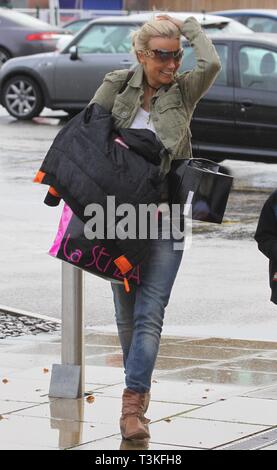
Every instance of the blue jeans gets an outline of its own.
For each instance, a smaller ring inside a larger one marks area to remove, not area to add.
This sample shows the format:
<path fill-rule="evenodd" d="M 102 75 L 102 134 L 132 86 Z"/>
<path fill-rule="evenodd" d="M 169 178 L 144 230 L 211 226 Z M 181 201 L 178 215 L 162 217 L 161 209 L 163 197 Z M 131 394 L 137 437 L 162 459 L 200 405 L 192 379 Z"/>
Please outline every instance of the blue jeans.
<path fill-rule="evenodd" d="M 131 286 L 131 293 L 126 293 L 122 285 L 112 283 L 117 327 L 123 353 L 123 358 L 125 370 L 126 386 L 130 389 L 140 393 L 149 392 L 151 385 L 151 379 L 158 353 L 165 309 L 168 303 L 170 295 L 182 257 L 183 251 L 179 250 L 173 251 L 174 240 L 159 239 L 150 241 L 150 255 L 142 265 L 141 274 L 141 283 L 138 287 Z"/>

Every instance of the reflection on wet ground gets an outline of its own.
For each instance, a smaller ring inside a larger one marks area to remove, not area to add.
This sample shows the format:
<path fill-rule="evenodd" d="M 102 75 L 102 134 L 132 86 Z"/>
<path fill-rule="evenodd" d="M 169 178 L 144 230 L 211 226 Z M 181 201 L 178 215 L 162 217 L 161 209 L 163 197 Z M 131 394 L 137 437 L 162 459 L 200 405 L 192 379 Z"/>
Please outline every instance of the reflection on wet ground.
<path fill-rule="evenodd" d="M 209 381 L 213 383 L 224 383 L 240 385 L 272 384 L 277 378 L 277 360 L 276 355 L 277 343 L 271 342 L 208 338 L 199 339 L 162 337 L 156 368 L 157 373 L 160 378 L 175 380 L 184 380 Z M 116 368 L 122 368 L 122 354 L 117 336 L 112 334 L 88 333 L 86 337 L 85 353 L 86 357 L 86 365 L 105 366 Z M 16 342 L 10 351 L 10 357 L 17 355 L 24 355 L 32 360 L 32 365 L 36 365 L 41 358 L 54 355 L 58 356 L 60 352 L 60 338 L 56 337 L 49 342 L 32 341 L 26 348 L 26 342 Z M 9 344 L 11 340 L 7 340 L 2 345 L 0 355 L 5 356 L 5 344 Z"/>
<path fill-rule="evenodd" d="M 150 428 L 151 440 L 129 442 L 121 439 L 118 423 L 121 410 L 121 397 L 124 386 L 124 378 L 121 355 L 117 335 L 98 333 L 89 330 L 86 335 L 86 396 L 77 400 L 49 398 L 48 394 L 52 363 L 60 363 L 60 338 L 56 333 L 0 341 L 0 363 L 5 365 L 5 369 L 1 369 L 0 388 L 0 449 L 31 449 L 116 450 L 203 449 L 216 448 L 266 430 L 273 428 L 277 411 L 277 364 L 276 353 L 277 343 L 213 338 L 192 338 L 163 337 L 151 389 L 152 399 L 148 414 L 151 419 Z"/>

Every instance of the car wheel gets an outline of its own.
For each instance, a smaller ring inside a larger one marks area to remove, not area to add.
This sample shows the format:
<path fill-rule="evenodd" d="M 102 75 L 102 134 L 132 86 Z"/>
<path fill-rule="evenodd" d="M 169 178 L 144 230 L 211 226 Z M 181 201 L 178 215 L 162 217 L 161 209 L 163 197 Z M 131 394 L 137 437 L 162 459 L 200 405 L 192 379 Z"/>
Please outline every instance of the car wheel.
<path fill-rule="evenodd" d="M 4 106 L 11 115 L 20 120 L 28 120 L 40 114 L 44 106 L 42 93 L 38 85 L 32 78 L 25 76 L 15 76 L 7 81 L 4 86 L 2 94 Z"/>
<path fill-rule="evenodd" d="M 4 48 L 0 46 L 0 68 L 1 68 L 3 64 L 11 58 L 11 54 Z"/>

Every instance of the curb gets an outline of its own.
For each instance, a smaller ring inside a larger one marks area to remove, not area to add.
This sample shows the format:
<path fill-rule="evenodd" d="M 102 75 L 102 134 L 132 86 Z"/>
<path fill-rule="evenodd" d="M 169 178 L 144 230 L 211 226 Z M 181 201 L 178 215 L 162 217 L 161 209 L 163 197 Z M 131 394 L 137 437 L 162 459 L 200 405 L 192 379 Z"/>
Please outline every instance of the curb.
<path fill-rule="evenodd" d="M 59 319 L 44 315 L 34 313 L 19 309 L 17 309 L 9 307 L 2 305 L 0 305 L 0 313 L 5 313 L 16 316 L 24 316 L 37 319 L 46 321 L 50 321 L 54 323 L 61 324 L 61 320 Z"/>

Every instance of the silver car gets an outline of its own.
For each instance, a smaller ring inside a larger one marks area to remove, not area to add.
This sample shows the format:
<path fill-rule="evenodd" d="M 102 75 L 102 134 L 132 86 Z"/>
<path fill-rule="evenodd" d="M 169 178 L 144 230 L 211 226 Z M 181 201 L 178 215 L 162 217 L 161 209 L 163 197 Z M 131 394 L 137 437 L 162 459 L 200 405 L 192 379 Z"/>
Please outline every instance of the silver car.
<path fill-rule="evenodd" d="M 16 11 L 5 8 L 0 8 L 0 68 L 9 58 L 44 52 L 55 51 L 57 42 L 62 36 L 66 36 L 67 32 L 61 28 L 57 28 L 30 16 Z"/>
<path fill-rule="evenodd" d="M 86 28 L 82 29 L 62 51 L 46 54 L 42 54 L 9 60 L 1 69 L 0 74 L 1 102 L 10 114 L 18 119 L 27 120 L 39 115 L 44 106 L 53 109 L 61 109 L 71 113 L 77 112 L 85 106 L 100 85 L 105 74 L 113 70 L 131 68 L 135 62 L 135 56 L 130 52 L 131 46 L 130 32 L 150 18 L 154 13 L 139 14 L 120 17 L 107 17 L 95 20 L 89 23 Z M 214 35 L 235 34 L 247 33 L 253 35 L 252 31 L 233 20 L 207 15 L 193 14 L 207 31 Z M 180 13 L 170 13 L 184 21 L 192 13 Z"/>

